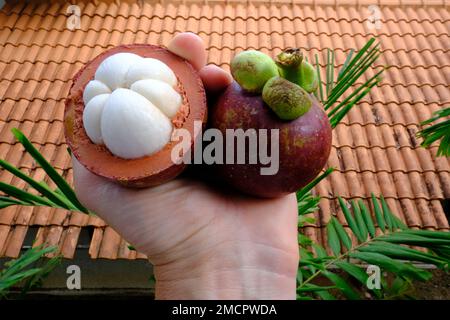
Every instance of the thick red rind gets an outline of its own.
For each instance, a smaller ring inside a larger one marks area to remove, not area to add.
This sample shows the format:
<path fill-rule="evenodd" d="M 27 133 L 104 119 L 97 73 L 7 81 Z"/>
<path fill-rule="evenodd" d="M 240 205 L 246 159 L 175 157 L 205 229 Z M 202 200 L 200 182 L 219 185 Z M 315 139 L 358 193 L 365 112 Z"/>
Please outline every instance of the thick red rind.
<path fill-rule="evenodd" d="M 84 129 L 82 121 L 82 116 L 84 105 L 82 97 L 84 88 L 89 81 L 93 79 L 97 68 L 102 61 L 109 56 L 121 52 L 127 52 L 134 53 L 147 58 L 155 58 L 165 63 L 173 70 L 181 84 L 179 90 L 185 100 L 179 112 L 189 112 L 179 127 L 188 130 L 192 136 L 191 147 L 195 141 L 194 132 L 194 120 L 206 122 L 207 114 L 206 96 L 202 82 L 197 72 L 190 63 L 162 47 L 144 44 L 135 44 L 131 45 L 121 45 L 104 52 L 85 65 L 74 77 L 65 108 L 64 123 L 66 140 L 73 154 L 83 166 L 95 174 L 129 187 L 148 187 L 158 185 L 173 179 L 185 169 L 186 164 L 175 164 L 171 159 L 171 148 L 178 142 L 170 142 L 160 151 L 150 156 L 130 160 L 120 158 L 113 155 L 103 146 L 99 146 L 91 142 Z"/>

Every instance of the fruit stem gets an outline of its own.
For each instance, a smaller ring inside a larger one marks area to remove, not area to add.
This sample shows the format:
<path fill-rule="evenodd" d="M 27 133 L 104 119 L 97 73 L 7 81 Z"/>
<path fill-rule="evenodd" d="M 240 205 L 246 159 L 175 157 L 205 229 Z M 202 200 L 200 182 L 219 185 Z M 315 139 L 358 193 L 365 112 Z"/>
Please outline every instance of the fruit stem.
<path fill-rule="evenodd" d="M 299 48 L 288 48 L 281 52 L 277 57 L 275 61 L 278 66 L 281 70 L 284 78 L 294 83 L 298 83 L 301 76 L 301 66 L 303 59 L 303 54 L 301 53 Z"/>

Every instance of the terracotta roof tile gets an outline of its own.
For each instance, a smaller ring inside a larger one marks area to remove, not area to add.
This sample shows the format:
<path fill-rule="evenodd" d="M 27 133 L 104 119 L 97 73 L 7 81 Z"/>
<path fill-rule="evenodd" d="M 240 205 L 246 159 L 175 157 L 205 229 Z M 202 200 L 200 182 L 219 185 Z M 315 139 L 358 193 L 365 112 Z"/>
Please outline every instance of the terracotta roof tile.
<path fill-rule="evenodd" d="M 327 47 L 336 49 L 336 62 L 341 66 L 350 48 L 360 48 L 370 36 L 377 36 L 383 53 L 377 66 L 388 66 L 382 84 L 347 115 L 334 131 L 333 146 L 328 164 L 338 170 L 313 190 L 323 197 L 319 211 L 313 214 L 317 222 L 304 228 L 305 234 L 318 241 L 326 242 L 326 233 L 321 229 L 333 214 L 341 221 L 345 221 L 336 199 L 336 195 L 367 201 L 371 192 L 384 194 L 387 202 L 403 221 L 412 227 L 448 230 L 449 225 L 440 200 L 450 198 L 450 159 L 436 156 L 437 146 L 424 150 L 415 135 L 420 128 L 419 123 L 450 103 L 448 85 L 450 78 L 449 40 L 450 14 L 443 0 L 427 1 L 403 0 L 378 1 L 381 15 L 381 30 L 368 29 L 368 12 L 362 9 L 374 2 L 368 0 L 350 1 L 335 7 L 335 0 L 260 0 L 243 3 L 239 1 L 191 1 L 137 2 L 121 0 L 112 1 L 78 2 L 81 14 L 80 30 L 67 30 L 67 4 L 62 1 L 7 5 L 0 12 L 0 43 L 4 44 L 0 53 L 0 156 L 38 179 L 46 179 L 43 171 L 14 139 L 10 131 L 14 126 L 23 131 L 40 151 L 68 180 L 72 181 L 71 163 L 64 140 L 62 123 L 65 99 L 73 76 L 85 63 L 106 49 L 123 43 L 145 43 L 166 44 L 177 32 L 190 31 L 199 33 L 208 48 L 208 61 L 229 70 L 229 61 L 235 53 L 251 48 L 275 55 L 284 47 L 303 47 L 310 60 L 317 54 L 324 61 Z M 94 227 L 89 253 L 92 258 L 125 259 L 140 259 L 146 256 L 129 249 L 128 244 L 99 218 L 45 207 L 8 207 L 0 212 L 0 255 L 17 256 L 29 226 L 39 226 L 35 245 L 45 242 L 58 245 L 64 256 L 70 258 L 74 256 L 81 228 Z M 23 187 L 24 183 L 5 171 L 0 171 L 0 181 Z"/>

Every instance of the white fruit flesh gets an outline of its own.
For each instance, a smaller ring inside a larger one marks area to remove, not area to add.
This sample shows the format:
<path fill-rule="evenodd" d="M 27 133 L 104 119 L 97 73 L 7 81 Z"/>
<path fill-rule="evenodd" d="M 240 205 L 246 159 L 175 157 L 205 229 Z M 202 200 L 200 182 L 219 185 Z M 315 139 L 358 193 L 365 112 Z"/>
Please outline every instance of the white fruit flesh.
<path fill-rule="evenodd" d="M 106 58 L 97 68 L 94 79 L 87 84 L 83 93 L 83 99 L 85 107 L 83 114 L 83 125 L 88 136 L 92 142 L 99 145 L 104 144 L 113 155 L 126 159 L 132 159 L 150 155 L 159 151 L 169 142 L 173 129 L 171 120 L 177 113 L 182 103 L 182 97 L 174 88 L 177 84 L 177 78 L 171 69 L 164 63 L 156 59 L 146 58 L 130 53 L 119 53 Z"/>
<path fill-rule="evenodd" d="M 102 82 L 112 90 L 125 87 L 126 83 L 126 76 L 131 66 L 136 63 L 143 58 L 135 54 L 129 53 L 119 53 L 110 56 L 103 61 L 102 62 L 97 69 L 95 75 L 95 79 Z"/>
<path fill-rule="evenodd" d="M 176 115 L 177 112 L 182 101 L 180 94 L 168 84 L 164 82 L 158 80 L 150 79 L 141 80 L 134 82 L 131 86 L 131 90 L 132 90 L 140 94 L 149 100 L 164 113 L 167 117 L 171 118 Z"/>
<path fill-rule="evenodd" d="M 104 106 L 110 95 L 108 94 L 99 94 L 91 99 L 85 107 L 83 114 L 83 122 L 85 130 L 92 141 L 96 144 L 103 144 L 103 140 L 100 125 Z"/>
<path fill-rule="evenodd" d="M 116 89 L 106 102 L 101 119 L 101 130 L 105 144 L 110 151 L 117 156 L 122 158 L 129 159 L 141 157 L 155 152 L 161 149 L 169 141 L 172 130 L 172 125 L 169 119 L 156 107 L 148 100 L 141 95 L 129 89 Z"/>
<path fill-rule="evenodd" d="M 175 86 L 177 82 L 176 76 L 170 68 L 165 64 L 159 60 L 151 58 L 143 58 L 132 65 L 128 71 L 126 78 L 126 83 L 130 86 L 135 82 L 139 80 L 149 79 L 153 79 L 158 80 L 165 82 L 171 86 Z"/>
<path fill-rule="evenodd" d="M 111 91 L 108 86 L 103 83 L 103 82 L 96 80 L 91 80 L 86 86 L 84 90 L 83 95 L 84 104 L 87 105 L 90 100 L 94 97 L 98 95 L 103 94 L 111 93 Z"/>

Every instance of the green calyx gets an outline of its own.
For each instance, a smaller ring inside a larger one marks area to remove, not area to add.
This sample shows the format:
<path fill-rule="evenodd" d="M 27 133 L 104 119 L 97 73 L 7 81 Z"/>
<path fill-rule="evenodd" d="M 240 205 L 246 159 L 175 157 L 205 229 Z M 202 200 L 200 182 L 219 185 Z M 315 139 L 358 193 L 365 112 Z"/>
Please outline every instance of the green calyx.
<path fill-rule="evenodd" d="M 263 101 L 275 112 L 280 119 L 285 120 L 294 120 L 308 112 L 312 105 L 312 101 L 307 92 L 301 87 L 281 77 L 277 76 L 267 81 L 263 89 L 262 94 Z"/>
<path fill-rule="evenodd" d="M 248 50 L 240 53 L 233 58 L 230 66 L 233 77 L 243 89 L 249 92 L 258 94 L 262 92 L 264 86 L 269 79 L 279 75 L 278 68 L 273 59 L 264 53 L 254 50 Z"/>
<path fill-rule="evenodd" d="M 318 78 L 317 73 L 313 66 L 304 59 L 303 55 L 297 47 L 293 49 L 287 49 L 280 53 L 277 57 L 276 63 L 280 70 L 280 75 L 284 78 L 300 86 L 308 92 L 311 93 L 317 90 L 318 86 Z"/>

